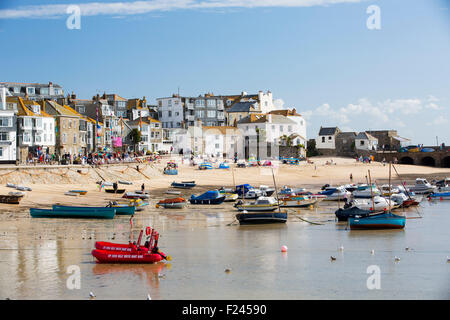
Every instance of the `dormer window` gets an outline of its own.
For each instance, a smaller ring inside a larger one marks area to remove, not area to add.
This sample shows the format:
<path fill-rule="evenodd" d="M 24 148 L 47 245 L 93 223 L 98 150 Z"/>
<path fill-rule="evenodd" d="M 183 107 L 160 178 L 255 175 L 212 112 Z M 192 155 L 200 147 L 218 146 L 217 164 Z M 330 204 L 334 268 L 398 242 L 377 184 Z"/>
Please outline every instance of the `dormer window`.
<path fill-rule="evenodd" d="M 34 95 L 35 93 L 35 88 L 33 87 L 27 87 L 26 90 L 27 94 L 30 95 Z"/>
<path fill-rule="evenodd" d="M 40 105 L 33 105 L 32 108 L 33 113 L 40 114 Z"/>

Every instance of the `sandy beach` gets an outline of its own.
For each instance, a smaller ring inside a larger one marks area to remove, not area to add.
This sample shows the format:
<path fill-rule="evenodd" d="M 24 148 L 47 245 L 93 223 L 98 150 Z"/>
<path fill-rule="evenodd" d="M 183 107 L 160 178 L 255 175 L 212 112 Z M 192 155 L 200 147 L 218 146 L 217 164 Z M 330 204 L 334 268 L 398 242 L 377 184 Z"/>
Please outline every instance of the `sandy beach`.
<path fill-rule="evenodd" d="M 102 180 L 110 182 L 121 180 L 131 181 L 133 185 L 118 185 L 128 191 L 139 190 L 143 182 L 151 194 L 151 205 L 163 198 L 171 198 L 165 192 L 173 181 L 196 181 L 197 187 L 192 190 L 182 191 L 182 195 L 188 197 L 193 193 L 198 193 L 211 188 L 231 187 L 235 184 L 249 183 L 254 186 L 267 185 L 273 186 L 272 169 L 263 167 L 235 168 L 231 170 L 216 169 L 210 170 L 198 170 L 187 163 L 182 163 L 181 159 L 174 158 L 179 164 L 179 175 L 175 176 L 163 175 L 163 169 L 168 159 L 163 159 L 157 163 L 145 164 L 108 165 L 96 168 L 78 166 L 68 167 L 53 167 L 41 168 L 37 167 L 14 169 L 0 168 L 0 194 L 6 194 L 14 189 L 6 187 L 7 182 L 31 187 L 33 191 L 26 192 L 25 196 L 19 205 L 0 204 L 0 208 L 3 213 L 8 212 L 24 211 L 31 207 L 49 207 L 53 204 L 80 205 L 105 205 L 108 201 L 120 199 L 120 195 L 116 195 L 100 192 L 96 182 Z M 350 183 L 350 172 L 353 176 L 353 182 L 365 183 L 367 174 L 369 169 L 373 181 L 380 183 L 386 183 L 389 175 L 388 166 L 377 162 L 369 164 L 358 163 L 354 159 L 344 158 L 319 157 L 310 159 L 315 163 L 311 164 L 303 163 L 298 166 L 282 164 L 277 165 L 273 170 L 278 188 L 285 186 L 304 187 L 313 191 L 318 191 L 323 184 L 337 185 Z M 407 165 L 396 165 L 397 170 L 403 180 L 409 184 L 413 184 L 415 177 L 425 177 L 430 180 L 450 176 L 450 169 Z M 87 195 L 74 197 L 63 194 L 70 190 L 88 190 Z M 393 183 L 399 184 L 400 180 L 393 170 L 392 175 Z M 333 161 L 331 165 L 325 163 Z M 219 163 L 213 165 L 218 168 Z"/>

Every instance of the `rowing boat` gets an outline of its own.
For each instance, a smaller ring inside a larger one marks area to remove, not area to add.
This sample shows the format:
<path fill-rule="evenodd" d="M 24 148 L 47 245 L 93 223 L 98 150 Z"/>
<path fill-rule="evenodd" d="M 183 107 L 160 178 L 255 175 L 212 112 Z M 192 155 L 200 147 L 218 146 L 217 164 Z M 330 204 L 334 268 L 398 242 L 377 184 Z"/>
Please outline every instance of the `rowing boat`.
<path fill-rule="evenodd" d="M 109 219 L 113 219 L 115 215 L 116 211 L 114 208 L 102 208 L 86 210 L 77 210 L 73 208 L 69 207 L 68 208 L 54 209 L 44 209 L 30 208 L 30 215 L 35 218 L 88 218 Z"/>

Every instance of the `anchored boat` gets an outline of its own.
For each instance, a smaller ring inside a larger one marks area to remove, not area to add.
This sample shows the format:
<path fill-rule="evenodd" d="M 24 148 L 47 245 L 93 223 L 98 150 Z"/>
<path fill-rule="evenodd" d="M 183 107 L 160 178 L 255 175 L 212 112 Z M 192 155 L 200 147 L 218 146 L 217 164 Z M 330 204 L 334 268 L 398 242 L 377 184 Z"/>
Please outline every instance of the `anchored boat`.
<path fill-rule="evenodd" d="M 393 214 L 391 211 L 386 213 L 382 213 L 359 218 L 360 217 L 351 217 L 348 219 L 349 223 L 351 229 L 404 229 L 406 222 L 406 217 Z"/>
<path fill-rule="evenodd" d="M 278 202 L 272 197 L 259 197 L 257 200 L 249 203 L 246 203 L 242 201 L 240 201 L 233 206 L 240 211 L 244 211 L 245 210 L 251 212 L 270 212 L 275 210 L 278 209 Z"/>
<path fill-rule="evenodd" d="M 30 215 L 35 218 L 73 218 L 88 218 L 109 219 L 113 219 L 116 213 L 116 208 L 96 207 L 94 209 L 86 207 L 71 207 L 61 206 L 59 209 L 57 205 L 51 209 L 44 209 L 30 208 Z"/>
<path fill-rule="evenodd" d="M 299 207 L 297 208 L 313 206 L 323 200 L 322 198 L 312 198 L 308 196 L 300 195 L 289 195 L 291 196 L 284 197 L 280 199 L 280 207 Z"/>
<path fill-rule="evenodd" d="M 213 204 L 215 205 L 223 203 L 225 199 L 225 195 L 219 194 L 221 193 L 217 190 L 213 190 L 215 191 L 208 191 L 203 194 L 199 196 L 191 195 L 190 202 L 192 204 Z"/>
<path fill-rule="evenodd" d="M 195 181 L 192 181 L 188 182 L 182 182 L 180 183 L 174 182 L 170 185 L 174 188 L 188 189 L 192 188 L 196 186 Z"/>
<path fill-rule="evenodd" d="M 159 201 L 156 205 L 156 208 L 163 207 L 167 209 L 181 209 L 186 205 L 186 201 L 184 198 L 178 197 L 180 198 L 167 199 Z"/>

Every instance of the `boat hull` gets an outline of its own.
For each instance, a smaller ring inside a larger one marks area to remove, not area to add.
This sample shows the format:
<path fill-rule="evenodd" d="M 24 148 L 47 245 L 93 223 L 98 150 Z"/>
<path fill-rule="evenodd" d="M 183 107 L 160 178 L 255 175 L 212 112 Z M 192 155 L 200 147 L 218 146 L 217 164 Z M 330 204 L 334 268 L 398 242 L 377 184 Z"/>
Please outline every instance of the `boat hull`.
<path fill-rule="evenodd" d="M 108 193 L 122 194 L 127 190 L 123 189 L 117 189 L 116 191 L 113 189 L 105 189 L 105 192 Z"/>
<path fill-rule="evenodd" d="M 175 188 L 186 189 L 190 189 L 196 186 L 196 184 L 194 183 L 175 183 L 175 182 L 171 184 L 171 187 Z"/>
<path fill-rule="evenodd" d="M 19 204 L 23 197 L 23 195 L 18 196 L 12 195 L 0 195 L 0 203 L 13 204 Z"/>
<path fill-rule="evenodd" d="M 71 209 L 62 210 L 44 209 L 30 208 L 30 215 L 34 218 L 84 218 L 107 219 L 113 219 L 115 215 L 116 211 L 114 208 L 102 208 L 106 210 L 99 210 L 95 209 L 89 210 L 69 210 Z"/>
<path fill-rule="evenodd" d="M 117 263 L 136 264 L 134 263 L 143 264 L 150 264 L 158 262 L 164 259 L 163 254 L 157 253 L 150 253 L 138 251 L 126 252 L 109 251 L 103 250 L 94 249 L 91 254 L 96 258 L 99 263 Z"/>
<path fill-rule="evenodd" d="M 287 212 L 276 212 L 274 213 L 240 213 L 236 214 L 236 218 L 241 225 L 256 224 L 266 224 L 283 223 L 287 223 Z"/>
<path fill-rule="evenodd" d="M 192 198 L 189 200 L 191 204 L 200 205 L 206 205 L 210 204 L 212 205 L 216 205 L 220 204 L 224 202 L 226 197 L 224 196 L 219 197 L 214 199 L 192 199 Z"/>
<path fill-rule="evenodd" d="M 406 222 L 406 217 L 402 216 L 395 215 L 391 213 L 385 213 L 381 214 L 373 215 L 367 217 L 359 218 L 348 218 L 349 224 L 351 229 L 404 229 Z"/>
<path fill-rule="evenodd" d="M 110 208 L 114 208 L 116 210 L 116 214 L 119 215 L 134 215 L 136 210 L 136 206 L 133 205 L 129 206 L 130 205 L 116 206 L 114 205 Z"/>

